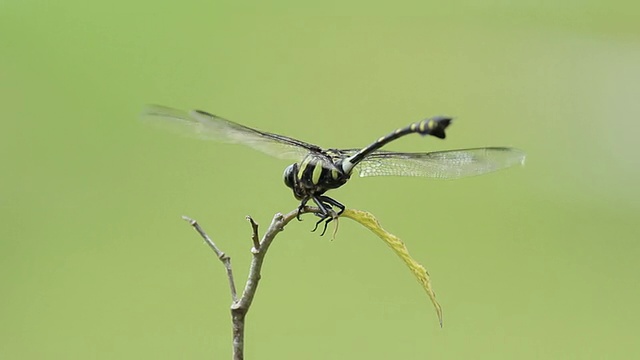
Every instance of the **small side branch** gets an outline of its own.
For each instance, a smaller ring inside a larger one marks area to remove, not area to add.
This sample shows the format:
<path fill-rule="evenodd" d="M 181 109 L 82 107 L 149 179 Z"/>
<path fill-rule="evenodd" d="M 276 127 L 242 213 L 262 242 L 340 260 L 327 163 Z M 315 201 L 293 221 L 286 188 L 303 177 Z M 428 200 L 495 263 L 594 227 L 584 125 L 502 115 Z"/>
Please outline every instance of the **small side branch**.
<path fill-rule="evenodd" d="M 252 227 L 252 239 L 254 246 L 255 251 L 259 250 L 260 246 L 258 230 L 259 225 L 255 222 L 251 216 L 246 216 L 246 218 L 250 223 Z"/>
<path fill-rule="evenodd" d="M 218 258 L 223 264 L 226 270 L 228 278 L 232 300 L 233 304 L 237 302 L 237 292 L 233 275 L 232 267 L 231 262 L 231 258 L 218 248 L 211 238 L 210 238 L 197 222 L 197 221 L 186 216 L 181 217 L 190 224 L 200 235 L 214 252 Z"/>

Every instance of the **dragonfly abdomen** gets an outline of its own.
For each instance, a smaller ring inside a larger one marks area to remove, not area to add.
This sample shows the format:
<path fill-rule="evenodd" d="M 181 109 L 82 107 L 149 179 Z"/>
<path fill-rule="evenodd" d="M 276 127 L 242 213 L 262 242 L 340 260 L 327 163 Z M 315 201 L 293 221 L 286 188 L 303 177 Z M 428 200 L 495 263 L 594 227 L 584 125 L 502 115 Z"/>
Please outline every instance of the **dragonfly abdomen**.
<path fill-rule="evenodd" d="M 346 173 L 350 173 L 352 169 L 368 155 L 384 146 L 390 142 L 408 134 L 417 133 L 424 136 L 429 135 L 442 139 L 446 138 L 445 130 L 450 124 L 452 120 L 450 117 L 438 116 L 436 117 L 430 118 L 414 123 L 402 128 L 399 128 L 393 132 L 380 138 L 373 143 L 359 151 L 352 156 L 344 160 L 342 164 L 342 168 Z"/>

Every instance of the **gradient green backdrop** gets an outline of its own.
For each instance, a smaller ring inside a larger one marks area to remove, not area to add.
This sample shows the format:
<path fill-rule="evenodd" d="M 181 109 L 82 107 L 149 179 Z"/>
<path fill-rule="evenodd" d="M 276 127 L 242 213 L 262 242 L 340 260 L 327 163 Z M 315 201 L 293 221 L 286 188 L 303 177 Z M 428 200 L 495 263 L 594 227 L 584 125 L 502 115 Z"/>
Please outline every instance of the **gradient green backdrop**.
<path fill-rule="evenodd" d="M 387 229 L 403 238 L 413 255 L 428 268 L 445 315 L 441 330 L 430 302 L 409 272 L 381 241 L 350 220 L 342 220 L 336 240 L 310 233 L 312 218 L 292 223 L 271 247 L 256 300 L 248 318 L 246 355 L 251 359 L 630 359 L 640 357 L 639 215 L 640 209 L 640 6 L 631 1 L 572 1 L 468 2 L 308 3 L 280 1 L 265 5 L 215 1 L 187 1 L 174 3 L 1 0 L 0 11 L 0 359 L 230 359 L 229 293 L 222 266 L 179 215 L 195 216 L 233 259 L 238 280 L 246 278 L 250 244 L 247 214 L 266 226 L 274 213 L 292 210 L 297 204 L 280 177 L 287 163 L 244 147 L 193 140 L 156 130 L 137 121 L 144 103 L 155 103 L 182 108 L 200 108 L 259 129 L 282 133 L 328 147 L 360 147 L 391 130 L 430 115 L 445 114 L 457 117 L 446 142 L 412 136 L 389 148 L 414 151 L 500 145 L 515 146 L 528 151 L 527 166 L 489 175 L 449 182 L 412 178 L 357 178 L 331 194 L 348 206 L 373 212 Z"/>

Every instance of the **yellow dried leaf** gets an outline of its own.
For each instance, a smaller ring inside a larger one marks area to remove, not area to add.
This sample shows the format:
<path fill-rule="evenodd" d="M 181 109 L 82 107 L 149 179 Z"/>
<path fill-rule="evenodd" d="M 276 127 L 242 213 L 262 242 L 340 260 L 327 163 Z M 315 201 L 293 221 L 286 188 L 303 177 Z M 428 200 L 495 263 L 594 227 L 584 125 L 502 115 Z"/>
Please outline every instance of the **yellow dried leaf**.
<path fill-rule="evenodd" d="M 443 322 L 442 315 L 442 309 L 435 297 L 435 293 L 432 288 L 429 274 L 424 267 L 411 257 L 404 243 L 396 236 L 384 230 L 380 225 L 376 218 L 370 213 L 364 211 L 347 209 L 340 215 L 351 219 L 359 223 L 374 233 L 384 241 L 403 261 L 411 271 L 420 283 L 434 305 L 441 327 Z"/>

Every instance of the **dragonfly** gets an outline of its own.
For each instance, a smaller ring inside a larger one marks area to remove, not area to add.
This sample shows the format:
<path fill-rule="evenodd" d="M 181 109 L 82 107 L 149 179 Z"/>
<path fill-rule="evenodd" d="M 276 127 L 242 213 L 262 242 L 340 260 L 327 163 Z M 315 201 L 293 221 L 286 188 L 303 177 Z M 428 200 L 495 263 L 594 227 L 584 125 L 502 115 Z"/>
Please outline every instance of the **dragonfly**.
<path fill-rule="evenodd" d="M 298 208 L 298 219 L 310 200 L 319 208 L 316 214 L 319 218 L 312 232 L 324 221 L 323 236 L 328 224 L 344 212 L 345 205 L 324 194 L 328 191 L 343 186 L 355 172 L 361 177 L 380 176 L 411 176 L 442 179 L 456 179 L 488 173 L 524 163 L 526 154 L 517 148 L 507 147 L 486 147 L 424 152 L 400 152 L 380 150 L 383 146 L 402 137 L 413 133 L 443 139 L 447 138 L 445 131 L 452 122 L 452 117 L 438 116 L 425 119 L 400 128 L 380 138 L 363 148 L 345 149 L 322 148 L 316 145 L 286 136 L 259 130 L 239 124 L 201 110 L 185 111 L 157 105 L 148 105 L 143 114 L 144 119 L 167 126 L 199 138 L 224 142 L 242 144 L 278 158 L 296 161 L 285 168 L 283 178 L 285 185 L 291 189 L 295 198 L 300 201 Z"/>

